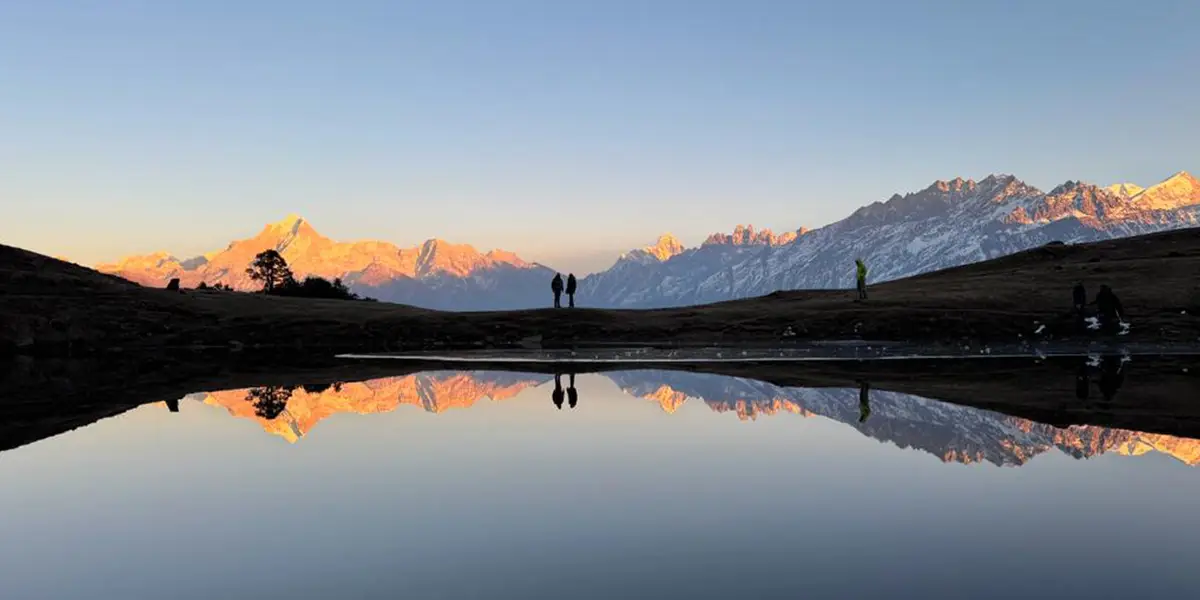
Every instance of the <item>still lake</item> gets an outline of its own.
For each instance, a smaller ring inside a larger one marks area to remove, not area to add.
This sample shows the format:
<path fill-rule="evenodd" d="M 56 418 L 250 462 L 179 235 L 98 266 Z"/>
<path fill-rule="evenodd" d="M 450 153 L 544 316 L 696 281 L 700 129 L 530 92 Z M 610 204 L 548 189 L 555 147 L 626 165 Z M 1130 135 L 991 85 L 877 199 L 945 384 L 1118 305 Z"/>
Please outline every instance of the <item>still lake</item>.
<path fill-rule="evenodd" d="M 644 370 L 562 376 L 486 371 L 441 371 L 329 386 L 212 391 L 141 407 L 70 432 L 0 453 L 0 588 L 5 598 L 764 598 L 1022 598 L 1187 596 L 1200 589 L 1199 440 L 1089 426 L 1062 428 L 900 393 L 871 391 L 865 407 L 858 389 L 803 389 L 726 376 Z"/>

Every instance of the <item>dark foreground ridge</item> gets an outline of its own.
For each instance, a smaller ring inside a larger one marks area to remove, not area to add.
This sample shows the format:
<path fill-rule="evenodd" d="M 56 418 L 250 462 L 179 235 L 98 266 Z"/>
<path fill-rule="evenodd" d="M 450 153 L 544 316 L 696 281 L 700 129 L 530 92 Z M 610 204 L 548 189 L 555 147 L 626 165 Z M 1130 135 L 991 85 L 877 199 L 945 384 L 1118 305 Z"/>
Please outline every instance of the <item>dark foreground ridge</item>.
<path fill-rule="evenodd" d="M 1200 336 L 1200 228 L 1082 245 L 1052 245 L 988 261 L 871 286 L 869 302 L 854 302 L 854 290 L 786 291 L 762 297 L 700 306 L 653 310 L 544 309 L 496 312 L 449 313 L 392 304 L 277 297 L 212 290 L 175 291 L 146 288 L 96 271 L 11 247 L 0 245 L 0 354 L 79 356 L 107 353 L 141 355 L 171 349 L 217 352 L 323 353 L 445 349 L 568 347 L 597 344 L 718 345 L 768 345 L 798 341 L 854 339 L 941 342 L 963 340 L 1009 343 L 1024 339 L 1077 339 L 1102 335 L 1084 330 L 1072 313 L 1072 287 L 1082 280 L 1091 299 L 1103 283 L 1117 291 L 1132 329 L 1124 340 L 1195 342 Z"/>
<path fill-rule="evenodd" d="M 606 364 L 576 365 L 526 363 L 464 364 L 433 361 L 346 361 L 319 359 L 287 365 L 240 360 L 228 363 L 162 358 L 134 363 L 128 361 L 39 359 L 20 357 L 0 361 L 0 451 L 31 443 L 119 414 L 146 403 L 177 400 L 192 392 L 295 386 L 329 387 L 335 384 L 434 371 L 470 369 L 561 374 L 648 369 L 707 373 L 763 381 L 782 387 L 827 388 L 860 388 L 896 392 L 993 411 L 1059 427 L 1088 425 L 1200 439 L 1200 356 L 1126 357 L 1112 354 L 1099 357 L 1019 358 L 963 360 L 860 361 L 793 363 Z M 1081 381 L 1089 393 L 1080 394 Z"/>

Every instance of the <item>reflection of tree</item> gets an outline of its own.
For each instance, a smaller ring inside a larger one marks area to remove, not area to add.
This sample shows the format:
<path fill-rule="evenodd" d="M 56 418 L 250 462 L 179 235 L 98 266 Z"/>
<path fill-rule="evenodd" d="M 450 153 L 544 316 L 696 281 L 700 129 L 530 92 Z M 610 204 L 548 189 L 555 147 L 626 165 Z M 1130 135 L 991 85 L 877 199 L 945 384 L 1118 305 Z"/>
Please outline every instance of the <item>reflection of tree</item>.
<path fill-rule="evenodd" d="M 269 386 L 250 389 L 245 400 L 253 404 L 257 416 L 269 420 L 275 419 L 285 410 L 294 388 L 282 386 Z"/>
<path fill-rule="evenodd" d="M 326 383 L 324 384 L 303 384 L 300 386 L 307 394 L 320 394 L 331 388 L 331 384 Z"/>

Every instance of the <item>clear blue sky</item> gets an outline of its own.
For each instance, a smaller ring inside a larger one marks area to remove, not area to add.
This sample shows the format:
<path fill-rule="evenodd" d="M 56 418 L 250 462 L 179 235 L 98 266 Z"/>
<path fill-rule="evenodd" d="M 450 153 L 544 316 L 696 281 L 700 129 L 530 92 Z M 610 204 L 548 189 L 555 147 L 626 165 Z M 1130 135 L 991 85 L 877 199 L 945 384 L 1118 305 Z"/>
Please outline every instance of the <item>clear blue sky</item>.
<path fill-rule="evenodd" d="M 1071 179 L 1150 184 L 1180 170 L 1200 170 L 1200 3 L 1189 0 L 989 2 L 610 0 L 380 2 L 114 0 L 107 2 L 37 0 L 0 3 L 0 241 L 90 263 L 163 248 L 182 256 L 220 247 L 292 212 L 303 214 L 323 233 L 339 239 L 379 238 L 410 246 L 430 237 L 515 250 L 528 258 L 579 271 L 670 230 L 691 244 L 740 222 L 783 229 L 826 224 L 867 203 L 926 186 L 935 179 L 1009 172 L 1043 188 Z"/>

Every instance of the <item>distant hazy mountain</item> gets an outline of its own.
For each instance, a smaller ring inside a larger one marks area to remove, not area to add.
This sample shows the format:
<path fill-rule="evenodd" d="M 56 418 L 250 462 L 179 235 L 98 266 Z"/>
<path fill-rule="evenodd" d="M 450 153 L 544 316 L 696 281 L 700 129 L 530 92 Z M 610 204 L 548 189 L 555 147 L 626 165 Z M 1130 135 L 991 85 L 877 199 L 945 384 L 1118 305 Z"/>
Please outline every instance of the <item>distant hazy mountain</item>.
<path fill-rule="evenodd" d="M 448 310 L 475 310 L 491 308 L 523 308 L 547 303 L 548 283 L 554 272 L 542 266 L 525 262 L 514 254 L 498 250 L 482 253 L 467 245 L 457 245 L 433 238 L 414 248 L 402 248 L 382 241 L 336 242 L 321 235 L 303 218 L 293 214 L 282 221 L 268 225 L 256 237 L 233 242 L 223 250 L 184 260 L 163 253 L 127 258 L 115 264 L 99 265 L 97 270 L 118 275 L 144 285 L 160 287 L 177 276 L 185 287 L 193 287 L 204 281 L 209 284 L 226 283 L 242 291 L 262 287 L 246 275 L 246 269 L 257 253 L 274 248 L 281 253 L 297 277 L 316 275 L 328 278 L 340 277 L 356 292 L 382 300 Z"/>
<path fill-rule="evenodd" d="M 698 248 L 684 249 L 672 243 L 669 251 L 638 250 L 625 255 L 610 270 L 592 275 L 581 282 L 581 304 L 589 306 L 622 307 L 664 307 L 762 295 L 781 289 L 824 289 L 853 287 L 854 259 L 862 257 L 869 266 L 871 282 L 888 280 L 997 257 L 1058 240 L 1072 244 L 1200 225 L 1200 182 L 1184 171 L 1147 189 L 1124 183 L 1107 189 L 1080 182 L 1066 182 L 1047 194 L 1008 175 L 992 175 L 981 181 L 966 180 L 938 181 L 924 190 L 865 206 L 845 219 L 819 229 L 778 236 L 741 227 L 731 236 L 715 235 Z"/>

